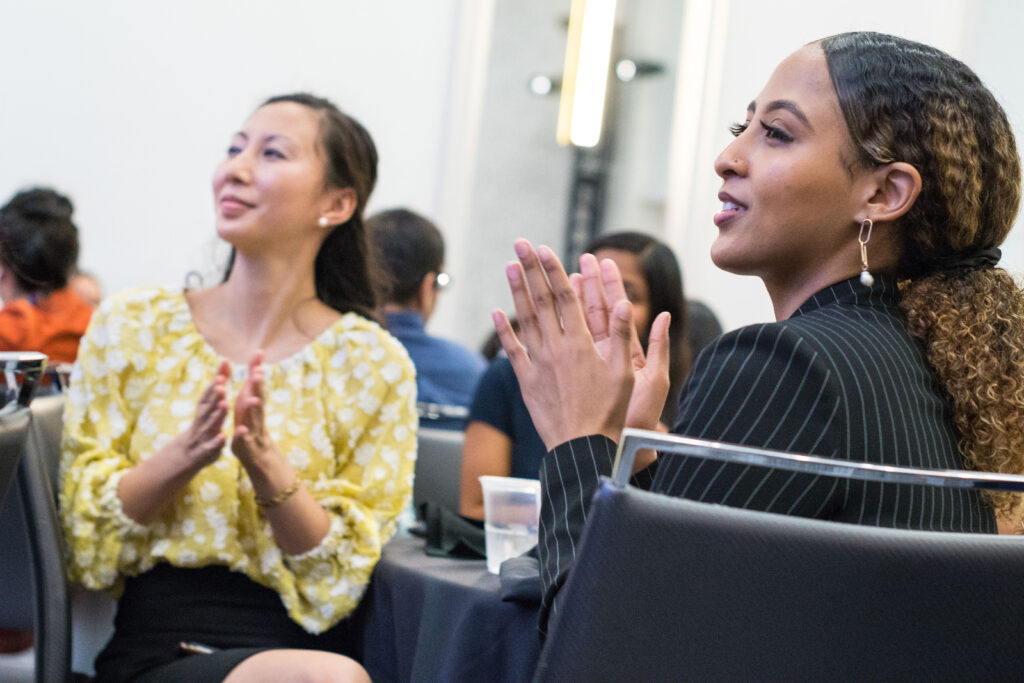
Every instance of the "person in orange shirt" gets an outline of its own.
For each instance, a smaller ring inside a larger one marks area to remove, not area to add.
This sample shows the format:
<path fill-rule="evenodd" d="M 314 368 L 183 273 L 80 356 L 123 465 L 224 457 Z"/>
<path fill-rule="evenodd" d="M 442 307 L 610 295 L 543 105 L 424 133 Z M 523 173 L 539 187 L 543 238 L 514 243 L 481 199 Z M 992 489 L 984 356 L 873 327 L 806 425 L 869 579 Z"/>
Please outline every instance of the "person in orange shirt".
<path fill-rule="evenodd" d="M 47 355 L 51 363 L 74 362 L 80 337 L 85 333 L 93 308 L 68 286 L 68 278 L 76 266 L 79 250 L 78 231 L 72 220 L 73 205 L 68 198 L 50 189 L 36 188 L 20 192 L 0 209 L 0 296 L 4 300 L 0 313 L 0 351 L 38 351 Z"/>
<path fill-rule="evenodd" d="M 47 355 L 51 363 L 73 362 L 77 356 L 79 340 L 86 330 L 93 308 L 68 287 L 68 280 L 76 265 L 79 252 L 78 231 L 71 218 L 74 207 L 68 198 L 50 189 L 37 188 L 20 192 L 0 209 L 0 296 L 4 302 L 0 314 L 0 351 L 38 351 Z M 32 631 L 0 627 L 0 653 L 18 652 L 33 645 Z"/>

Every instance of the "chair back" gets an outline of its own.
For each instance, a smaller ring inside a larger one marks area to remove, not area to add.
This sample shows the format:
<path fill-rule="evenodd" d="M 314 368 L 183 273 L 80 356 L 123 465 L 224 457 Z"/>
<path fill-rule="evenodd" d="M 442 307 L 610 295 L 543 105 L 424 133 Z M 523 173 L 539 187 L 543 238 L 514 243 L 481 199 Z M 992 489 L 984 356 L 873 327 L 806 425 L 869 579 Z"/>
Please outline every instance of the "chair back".
<path fill-rule="evenodd" d="M 27 439 L 30 421 L 30 417 L 28 409 L 18 406 L 16 410 L 0 410 L 0 508 L 5 499 L 13 481 L 19 464 L 23 456 Z"/>
<path fill-rule="evenodd" d="M 418 431 L 418 449 L 415 471 L 413 501 L 417 511 L 422 502 L 431 501 L 455 512 L 459 511 L 462 449 L 465 434 L 460 431 L 422 427 Z"/>
<path fill-rule="evenodd" d="M 594 499 L 571 574 L 559 594 L 537 673 L 537 680 L 793 680 L 902 679 L 985 680 L 1017 678 L 1024 665 L 1016 619 L 1024 612 L 1024 596 L 1017 588 L 1024 579 L 1024 540 L 1015 537 L 886 529 L 799 518 L 701 503 L 642 491 L 605 479 Z M 626 479 L 632 467 L 630 451 L 651 447 L 682 454 L 850 478 L 964 488 L 1024 489 L 1024 477 L 958 472 L 933 472 L 767 452 L 644 432 L 624 435 L 615 474 Z"/>
<path fill-rule="evenodd" d="M 60 523 L 57 511 L 55 490 L 60 457 L 60 445 L 64 399 L 61 394 L 36 399 L 31 403 L 32 422 L 26 454 L 18 473 L 18 489 L 27 535 L 34 591 L 35 667 L 37 681 L 62 681 L 69 679 L 71 668 L 71 625 L 69 591 L 64 568 L 64 556 Z"/>
<path fill-rule="evenodd" d="M 0 416 L 0 510 L 10 489 L 27 441 L 27 432 L 30 419 L 26 408 L 32 399 L 34 391 L 46 366 L 47 358 L 44 354 L 33 352 L 0 352 L 0 382 L 3 386 L 3 400 L 0 400 Z"/>
<path fill-rule="evenodd" d="M 14 404 L 0 411 L 0 509 L 2 509 L 8 493 L 15 478 L 15 474 L 23 457 L 28 436 L 30 421 L 30 414 L 27 408 Z"/>
<path fill-rule="evenodd" d="M 421 401 L 417 403 L 417 410 L 420 426 L 439 429 L 456 430 L 465 430 L 469 414 L 469 408 L 464 406 L 441 404 Z"/>

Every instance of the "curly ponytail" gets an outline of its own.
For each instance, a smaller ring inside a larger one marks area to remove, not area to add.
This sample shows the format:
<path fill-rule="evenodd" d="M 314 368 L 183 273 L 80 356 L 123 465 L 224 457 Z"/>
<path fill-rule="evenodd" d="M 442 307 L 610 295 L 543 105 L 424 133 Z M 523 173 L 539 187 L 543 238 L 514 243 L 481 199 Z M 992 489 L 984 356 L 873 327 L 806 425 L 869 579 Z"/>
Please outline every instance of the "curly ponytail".
<path fill-rule="evenodd" d="M 954 420 L 959 437 L 959 444 L 967 465 L 980 470 L 1020 474 L 1024 471 L 1024 299 L 1018 286 L 1005 270 L 988 268 L 963 270 L 931 275 L 907 282 L 903 289 L 902 309 L 907 317 L 910 332 L 925 344 L 929 360 L 952 399 Z M 991 496 L 1001 514 L 1015 518 L 1023 501 L 1010 493 Z"/>
<path fill-rule="evenodd" d="M 864 32 L 835 35 L 820 42 L 860 163 L 874 167 L 900 160 L 912 164 L 922 176 L 922 189 L 916 203 L 894 226 L 901 242 L 897 274 L 901 279 L 902 307 L 910 332 L 924 344 L 928 358 L 950 397 L 962 455 L 967 466 L 990 472 L 1024 474 L 1024 292 L 1008 273 L 969 257 L 1002 244 L 1013 224 L 1020 202 L 1021 166 L 1012 129 L 1000 104 L 967 65 L 934 48 L 889 35 Z M 989 496 L 1001 516 L 1018 520 L 1024 504 L 1015 494 L 1002 493 Z"/>

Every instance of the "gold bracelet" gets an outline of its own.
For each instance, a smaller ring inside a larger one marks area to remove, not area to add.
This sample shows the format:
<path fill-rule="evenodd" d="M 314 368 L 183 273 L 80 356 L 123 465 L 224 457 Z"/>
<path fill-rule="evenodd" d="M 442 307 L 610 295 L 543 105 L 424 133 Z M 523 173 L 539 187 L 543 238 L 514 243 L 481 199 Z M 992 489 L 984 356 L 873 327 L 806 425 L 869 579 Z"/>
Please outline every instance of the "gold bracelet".
<path fill-rule="evenodd" d="M 275 495 L 269 499 L 263 498 L 257 495 L 254 496 L 255 502 L 260 508 L 265 510 L 273 508 L 284 502 L 294 494 L 298 490 L 300 483 L 297 477 L 292 485 Z"/>

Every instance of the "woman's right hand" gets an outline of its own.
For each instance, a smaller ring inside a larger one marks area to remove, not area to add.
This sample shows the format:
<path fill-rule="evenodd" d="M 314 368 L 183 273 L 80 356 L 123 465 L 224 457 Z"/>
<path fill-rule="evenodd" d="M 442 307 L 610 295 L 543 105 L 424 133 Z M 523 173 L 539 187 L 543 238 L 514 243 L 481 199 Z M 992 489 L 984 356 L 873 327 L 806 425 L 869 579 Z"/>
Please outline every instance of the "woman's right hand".
<path fill-rule="evenodd" d="M 220 455 L 226 443 L 226 438 L 223 429 L 228 410 L 226 385 L 230 375 L 230 364 L 226 361 L 222 361 L 213 380 L 200 397 L 194 419 L 188 430 L 174 440 L 181 439 L 178 445 L 183 451 L 186 461 L 194 464 L 201 468 L 213 463 Z"/>

